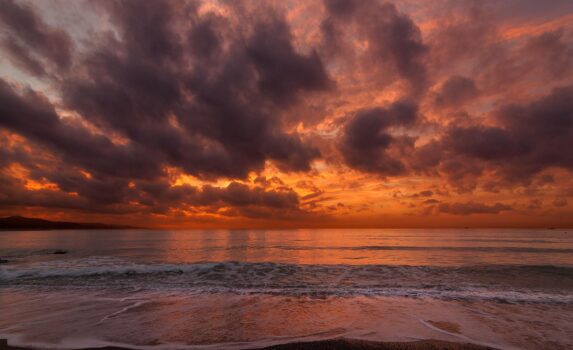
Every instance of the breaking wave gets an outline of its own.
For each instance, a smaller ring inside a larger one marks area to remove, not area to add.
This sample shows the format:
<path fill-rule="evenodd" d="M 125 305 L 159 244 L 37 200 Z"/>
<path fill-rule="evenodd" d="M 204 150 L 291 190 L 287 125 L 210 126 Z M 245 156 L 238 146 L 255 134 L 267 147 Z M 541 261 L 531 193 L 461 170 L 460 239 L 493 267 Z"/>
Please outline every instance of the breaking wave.
<path fill-rule="evenodd" d="M 94 257 L 83 259 L 74 259 L 23 266 L 8 266 L 0 268 L 0 287 L 25 288 L 128 288 L 159 290 L 168 289 L 189 294 L 206 293 L 226 293 L 318 296 L 376 296 L 427 297 L 444 299 L 489 300 L 504 302 L 530 302 L 573 303 L 573 267 L 545 265 L 536 266 L 526 265 L 517 266 L 507 265 L 464 266 L 458 267 L 374 265 L 306 265 L 300 264 L 229 262 L 208 262 L 188 264 L 135 263 L 111 257 Z M 551 286 L 560 286 L 556 290 Z"/>

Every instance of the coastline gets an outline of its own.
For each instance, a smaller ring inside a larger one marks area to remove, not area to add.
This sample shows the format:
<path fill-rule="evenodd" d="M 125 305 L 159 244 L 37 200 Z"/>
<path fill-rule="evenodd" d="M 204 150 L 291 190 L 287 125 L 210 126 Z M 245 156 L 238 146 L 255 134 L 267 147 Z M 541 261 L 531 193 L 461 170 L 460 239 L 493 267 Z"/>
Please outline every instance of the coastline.
<path fill-rule="evenodd" d="M 252 348 L 248 350 L 498 350 L 495 348 L 468 343 L 462 343 L 433 340 L 423 340 L 407 342 L 383 342 L 369 341 L 354 339 L 339 338 L 326 340 L 306 342 L 297 342 L 281 344 L 260 348 Z M 33 350 L 34 348 L 21 347 L 9 345 L 5 339 L 0 339 L 0 350 Z M 79 348 L 74 350 L 131 350 L 127 348 L 109 346 L 104 347 L 84 348 Z"/>

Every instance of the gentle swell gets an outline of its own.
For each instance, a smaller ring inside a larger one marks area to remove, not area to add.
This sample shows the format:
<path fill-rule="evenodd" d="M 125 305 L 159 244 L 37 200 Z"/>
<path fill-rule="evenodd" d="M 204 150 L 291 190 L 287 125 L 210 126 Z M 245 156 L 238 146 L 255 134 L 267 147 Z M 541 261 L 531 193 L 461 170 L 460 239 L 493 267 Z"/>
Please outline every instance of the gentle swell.
<path fill-rule="evenodd" d="M 501 252 L 526 253 L 573 253 L 573 249 L 567 248 L 543 248 L 521 247 L 508 247 L 460 246 L 459 247 L 453 246 L 394 246 L 372 245 L 366 246 L 350 246 L 313 247 L 279 246 L 275 246 L 276 249 L 289 250 L 341 250 L 364 251 L 446 251 L 469 252 L 488 252 L 497 253 Z"/>
<path fill-rule="evenodd" d="M 39 264 L 26 267 L 8 266 L 0 268 L 0 287 L 21 288 L 130 288 L 160 290 L 171 289 L 189 294 L 206 293 L 226 293 L 321 296 L 391 296 L 473 300 L 492 300 L 502 302 L 528 302 L 573 303 L 573 267 L 559 266 L 521 266 L 499 265 L 451 267 L 427 266 L 357 265 L 309 265 L 266 263 L 227 262 L 219 263 L 211 262 L 188 264 L 138 264 L 114 258 L 100 257 Z"/>
<path fill-rule="evenodd" d="M 142 274 L 194 274 L 203 275 L 207 273 L 238 273 L 253 274 L 258 276 L 267 275 L 287 275 L 298 273 L 322 274 L 327 273 L 335 274 L 342 273 L 349 275 L 353 273 L 369 273 L 383 275 L 397 274 L 403 276 L 422 273 L 477 274 L 492 274 L 515 275 L 535 273 L 558 277 L 573 278 L 573 267 L 548 265 L 484 265 L 455 267 L 433 266 L 387 265 L 322 265 L 290 264 L 266 262 L 206 262 L 187 264 L 168 264 L 164 263 L 148 264 L 131 263 L 119 259 L 103 257 L 69 260 L 62 263 L 40 263 L 28 267 L 12 266 L 7 266 L 0 268 L 0 282 L 25 278 L 74 277 L 86 277 L 102 275 L 125 275 L 130 276 Z"/>

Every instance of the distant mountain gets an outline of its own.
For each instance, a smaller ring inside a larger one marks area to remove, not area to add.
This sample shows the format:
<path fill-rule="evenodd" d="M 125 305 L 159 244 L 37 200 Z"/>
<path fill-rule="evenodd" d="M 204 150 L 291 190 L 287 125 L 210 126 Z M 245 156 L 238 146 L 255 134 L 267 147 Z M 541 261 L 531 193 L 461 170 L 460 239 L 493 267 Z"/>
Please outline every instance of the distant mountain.
<path fill-rule="evenodd" d="M 19 216 L 9 216 L 11 217 L 0 218 L 0 230 L 49 230 L 82 229 L 136 229 L 137 227 L 96 223 L 86 223 L 66 222 L 43 220 L 45 219 L 30 218 Z"/>

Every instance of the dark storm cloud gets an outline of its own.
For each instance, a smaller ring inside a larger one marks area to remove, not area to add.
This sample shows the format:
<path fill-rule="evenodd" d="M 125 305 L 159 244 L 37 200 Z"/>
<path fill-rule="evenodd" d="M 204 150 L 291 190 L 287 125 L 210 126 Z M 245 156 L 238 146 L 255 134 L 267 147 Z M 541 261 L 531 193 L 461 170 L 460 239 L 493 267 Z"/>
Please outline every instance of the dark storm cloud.
<path fill-rule="evenodd" d="M 434 104 L 439 108 L 460 107 L 477 96 L 479 92 L 473 80 L 467 77 L 453 76 L 444 82 L 440 89 L 437 93 L 434 100 Z"/>
<path fill-rule="evenodd" d="M 329 16 L 324 20 L 322 27 L 325 39 L 329 41 L 328 46 L 332 47 L 337 45 L 335 41 L 340 40 L 340 33 L 351 24 L 355 25 L 360 39 L 368 40 L 367 58 L 364 63 L 367 69 L 377 73 L 385 80 L 396 71 L 400 78 L 404 79 L 410 83 L 414 95 L 420 94 L 426 86 L 427 74 L 425 63 L 425 58 L 428 48 L 422 41 L 421 33 L 418 27 L 408 15 L 399 12 L 393 3 L 384 3 L 372 0 L 361 1 L 347 0 L 325 0 L 324 4 Z"/>
<path fill-rule="evenodd" d="M 132 203 L 123 202 L 127 197 L 112 192 L 102 193 L 94 193 L 98 185 L 86 185 L 82 187 L 86 190 L 91 191 L 94 196 L 92 198 L 86 197 L 86 193 L 68 193 L 58 189 L 52 189 L 42 188 L 31 190 L 27 188 L 25 182 L 21 179 L 14 178 L 0 171 L 0 204 L 3 209 L 8 209 L 13 208 L 17 212 L 25 208 L 41 208 L 60 209 L 93 213 L 99 213 L 120 214 L 133 213 L 141 211 L 141 207 L 134 206 Z M 108 187 L 104 188 L 100 188 L 100 190 L 116 190 Z"/>
<path fill-rule="evenodd" d="M 496 117 L 511 136 L 518 149 L 518 153 L 513 161 L 516 171 L 524 172 L 524 175 L 530 175 L 549 167 L 554 166 L 573 169 L 573 153 L 565 151 L 573 148 L 573 86 L 553 89 L 550 94 L 530 103 L 522 104 L 511 104 L 501 109 Z"/>
<path fill-rule="evenodd" d="M 444 13 L 436 22 L 436 27 L 426 39 L 430 49 L 431 62 L 430 69 L 435 76 L 444 75 L 459 75 L 462 71 L 464 76 L 471 77 L 475 85 L 479 87 L 479 92 L 488 95 L 501 95 L 514 93 L 533 80 L 538 83 L 553 84 L 560 80 L 566 80 L 572 67 L 571 62 L 573 47 L 571 43 L 570 28 L 566 25 L 561 28 L 549 20 L 543 33 L 540 28 L 516 30 L 514 20 L 524 20 L 520 16 L 540 17 L 561 12 L 566 15 L 568 10 L 564 4 L 556 1 L 539 6 L 530 1 L 525 1 L 519 5 L 510 5 L 514 0 L 505 1 L 466 1 L 449 3 Z M 536 13 L 527 13 L 538 6 L 544 9 Z"/>
<path fill-rule="evenodd" d="M 447 136 L 444 141 L 445 147 L 459 154 L 484 160 L 506 160 L 511 158 L 521 152 L 521 151 L 510 133 L 505 129 L 496 127 L 478 126 L 473 127 L 455 127 L 449 130 Z"/>
<path fill-rule="evenodd" d="M 29 7 L 11 0 L 0 1 L 0 28 L 3 32 L 3 47 L 8 51 L 10 59 L 33 74 L 43 74 L 44 70 L 40 65 L 39 59 L 44 60 L 61 70 L 66 69 L 71 65 L 73 44 L 69 36 L 64 30 L 48 26 L 36 12 Z"/>
<path fill-rule="evenodd" d="M 571 84 L 570 78 L 573 66 L 571 62 L 573 58 L 573 37 L 567 35 L 564 29 L 560 28 L 555 30 L 548 31 L 536 36 L 528 38 L 523 44 L 516 47 L 500 47 L 490 46 L 487 54 L 483 54 L 479 66 L 475 68 L 476 74 L 479 78 L 479 85 L 484 87 L 490 93 L 506 93 L 527 84 L 531 81 L 536 81 L 549 87 L 559 84 Z"/>
<path fill-rule="evenodd" d="M 119 36 L 104 33 L 95 39 L 89 50 L 76 57 L 73 70 L 51 82 L 63 97 L 61 107 L 78 113 L 83 119 L 61 118 L 47 98 L 26 88 L 17 89 L 4 81 L 0 81 L 0 126 L 29 139 L 33 147 L 42 147 L 53 153 L 59 166 L 33 168 L 31 163 L 17 157 L 11 160 L 28 168 L 30 178 L 55 184 L 62 193 L 52 206 L 84 208 L 90 205 L 99 210 L 125 210 L 128 203 L 137 203 L 154 211 L 161 211 L 178 205 L 205 206 L 263 207 L 292 210 L 299 205 L 296 192 L 275 192 L 233 183 L 225 188 L 169 187 L 166 183 L 165 167 L 170 166 L 203 178 L 245 178 L 250 171 L 263 169 L 266 161 L 273 161 L 282 171 L 309 171 L 312 160 L 320 156 L 319 151 L 294 132 L 283 131 L 288 121 L 283 118 L 283 111 L 297 105 L 300 94 L 333 89 L 333 85 L 317 52 L 301 53 L 295 49 L 289 26 L 279 12 L 257 17 L 252 23 L 243 23 L 239 29 L 226 18 L 215 15 L 199 16 L 195 5 L 158 1 L 106 1 L 91 4 L 108 15 Z M 2 19 L 10 35 L 6 37 L 4 47 L 19 65 L 35 76 L 44 75 L 43 62 L 36 61 L 37 56 L 49 60 L 61 69 L 71 65 L 71 44 L 64 30 L 48 27 L 38 15 L 28 7 L 9 1 L 0 6 Z M 23 186 L 9 198 L 22 198 L 22 205 L 50 205 L 44 197 L 56 191 L 40 190 L 34 195 Z"/>
<path fill-rule="evenodd" d="M 354 16 L 354 15 L 361 5 L 360 1 L 344 0 L 325 0 L 324 4 L 329 13 L 337 17 L 345 18 Z"/>
<path fill-rule="evenodd" d="M 47 190 L 41 190 L 31 191 L 27 190 L 23 184 L 12 178 L 0 174 L 0 205 L 4 208 L 8 208 L 13 207 L 19 210 L 23 207 L 41 207 L 50 208 L 73 209 L 81 209 L 93 211 L 97 210 L 86 201 L 80 198 L 75 198 L 63 192 Z"/>
<path fill-rule="evenodd" d="M 44 97 L 29 91 L 23 96 L 16 93 L 12 87 L 0 79 L 0 125 L 49 148 L 72 164 L 77 164 L 91 171 L 103 173 L 113 176 L 134 177 L 143 177 L 156 176 L 161 171 L 154 162 L 149 160 L 149 155 L 129 145 L 119 146 L 111 142 L 107 137 L 91 133 L 80 125 L 71 121 L 67 123 L 60 119 L 53 107 Z"/>
<path fill-rule="evenodd" d="M 123 1 L 117 0 L 103 0 L 100 5 L 106 8 L 108 13 L 121 32 L 126 51 L 131 55 L 141 60 L 158 61 L 166 59 L 171 59 L 176 60 L 181 53 L 182 48 L 177 40 L 177 35 L 172 29 L 176 15 L 175 10 L 171 5 L 171 1 L 152 1 L 130 0 Z"/>
<path fill-rule="evenodd" d="M 123 195 L 119 195 L 116 188 L 87 185 L 87 179 L 81 173 L 62 164 L 55 164 L 51 158 L 39 153 L 30 153 L 26 149 L 30 145 L 11 145 L 4 133 L 0 138 L 0 183 L 0 204 L 4 209 L 13 207 L 17 210 L 23 207 L 40 207 L 91 211 L 114 212 L 129 212 L 128 206 L 112 207 L 108 205 L 115 201 L 109 199 L 113 197 L 118 200 L 123 199 Z M 27 186 L 28 180 L 33 180 L 39 183 L 43 183 L 47 180 L 53 184 L 56 180 L 58 188 L 37 188 L 31 191 Z M 11 167 L 16 164 L 28 170 L 28 177 L 22 177 L 12 173 Z M 77 192 L 92 191 L 94 198 L 90 198 L 83 193 Z M 69 189 L 73 187 L 73 190 L 68 192 L 59 190 L 64 188 Z M 98 187 L 101 192 L 95 193 Z M 73 180 L 75 186 L 70 186 Z"/>
<path fill-rule="evenodd" d="M 157 161 L 181 168 L 187 173 L 204 177 L 245 177 L 249 171 L 261 169 L 267 159 L 276 161 L 282 170 L 305 171 L 310 169 L 310 162 L 319 155 L 317 149 L 307 144 L 297 135 L 282 131 L 281 110 L 296 104 L 298 93 L 328 89 L 330 81 L 319 57 L 315 54 L 304 55 L 295 51 L 288 25 L 279 15 L 259 20 L 252 26 L 252 34 L 245 39 L 240 32 L 228 30 L 228 20 L 214 15 L 207 18 L 199 18 L 193 9 L 189 9 L 191 26 L 187 30 L 187 35 L 181 35 L 172 28 L 180 19 L 168 2 L 140 2 L 122 1 L 106 3 L 113 19 L 123 35 L 120 43 L 108 42 L 99 46 L 82 64 L 90 73 L 87 80 L 84 75 L 76 75 L 63 84 L 64 99 L 68 105 L 94 124 L 120 132 L 140 148 L 153 151 Z"/>
<path fill-rule="evenodd" d="M 441 213 L 446 213 L 456 215 L 488 214 L 497 214 L 503 211 L 511 211 L 512 207 L 499 203 L 491 205 L 475 202 L 470 202 L 463 203 L 443 203 L 438 205 L 438 211 Z"/>
<path fill-rule="evenodd" d="M 573 68 L 573 46 L 566 38 L 566 32 L 562 27 L 556 30 L 543 33 L 533 38 L 529 39 L 524 48 L 524 53 L 536 56 L 539 60 L 549 62 L 546 64 L 539 65 L 547 71 L 552 78 L 562 78 L 571 72 Z"/>
<path fill-rule="evenodd" d="M 247 53 L 259 75 L 258 85 L 262 92 L 278 102 L 286 103 L 301 90 L 323 90 L 328 88 L 331 83 L 320 59 L 316 52 L 309 55 L 301 55 L 294 50 L 290 30 L 287 23 L 279 19 L 257 24 L 254 29 L 255 33 L 248 44 Z"/>
<path fill-rule="evenodd" d="M 31 56 L 27 49 L 17 42 L 17 41 L 4 38 L 1 43 L 0 46 L 3 50 L 11 62 L 17 67 L 35 76 L 41 76 L 45 74 L 44 68 L 41 62 L 35 58 Z"/>
<path fill-rule="evenodd" d="M 141 191 L 133 198 L 145 205 L 171 205 L 197 207 L 210 206 L 220 207 L 223 206 L 244 207 L 251 206 L 258 206 L 279 209 L 297 209 L 299 200 L 298 195 L 293 191 L 289 189 L 281 190 L 268 190 L 257 186 L 253 187 L 237 182 L 232 182 L 225 187 L 215 187 L 210 185 L 206 185 L 199 187 L 187 185 L 182 185 L 172 186 L 166 181 L 154 181 L 152 182 L 139 182 L 136 187 Z"/>
<path fill-rule="evenodd" d="M 410 125 L 416 121 L 417 115 L 417 106 L 409 101 L 398 101 L 385 108 L 377 108 L 361 110 L 346 124 L 340 146 L 340 150 L 348 166 L 360 170 L 385 175 L 399 175 L 405 171 L 405 166 L 400 158 L 392 155 L 388 152 L 389 148 L 404 141 L 408 142 L 407 138 L 392 135 L 389 131 L 390 128 Z"/>
<path fill-rule="evenodd" d="M 60 168 L 55 171 L 45 171 L 41 177 L 49 181 L 58 185 L 58 188 L 67 193 L 75 193 L 95 204 L 104 205 L 125 202 L 134 191 L 129 185 L 129 180 L 123 178 L 92 176 L 88 178 L 84 175 L 75 169 L 70 169 Z"/>
<path fill-rule="evenodd" d="M 217 213 L 224 216 L 242 216 L 254 218 L 262 217 L 280 219 L 290 217 L 299 217 L 304 214 L 299 208 L 299 197 L 292 189 L 274 190 L 269 190 L 259 187 L 250 187 L 244 184 L 233 182 L 225 187 L 204 186 L 196 187 L 187 185 L 171 186 L 166 182 L 139 183 L 136 187 L 141 190 L 132 199 L 153 212 L 164 212 L 169 209 L 176 210 L 184 209 L 193 210 L 200 208 L 207 212 Z"/>
<path fill-rule="evenodd" d="M 567 87 L 573 68 L 573 39 L 570 25 L 561 20 L 535 27 L 534 14 L 544 9 L 543 15 L 566 13 L 565 1 L 543 6 L 528 0 L 513 14 L 508 1 L 443 2 L 441 6 L 368 0 L 326 0 L 321 4 L 266 2 L 220 2 L 206 6 L 203 2 L 114 0 L 81 3 L 78 7 L 91 13 L 81 25 L 42 3 L 0 0 L 0 52 L 10 64 L 0 66 L 5 77 L 0 78 L 0 140 L 0 203 L 4 206 L 49 207 L 115 213 L 140 212 L 152 213 L 205 212 L 231 216 L 280 217 L 303 215 L 301 208 L 318 208 L 315 199 L 331 199 L 322 180 L 311 186 L 295 185 L 307 195 L 301 197 L 278 178 L 267 179 L 262 171 L 270 164 L 281 172 L 326 172 L 324 184 L 351 168 L 374 176 L 354 174 L 370 181 L 377 176 L 421 175 L 443 183 L 405 191 L 414 203 L 432 205 L 432 210 L 461 215 L 509 211 L 511 207 L 495 202 L 457 200 L 451 203 L 429 199 L 441 189 L 468 193 L 478 188 L 492 193 L 530 184 L 554 189 L 562 185 L 558 169 L 573 170 L 573 87 Z M 191 175 L 205 184 L 222 178 L 232 183 L 224 187 L 180 185 L 180 175 Z M 568 207 L 567 198 L 553 192 L 544 209 Z M 541 179 L 557 169 L 554 183 Z M 532 22 L 513 22 L 531 15 Z M 258 179 L 246 186 L 247 179 L 259 175 Z M 312 166 L 321 156 L 325 161 Z"/>
<path fill-rule="evenodd" d="M 459 2 L 452 2 L 446 7 L 445 12 L 439 19 L 437 28 L 429 40 L 433 61 L 434 69 L 440 69 L 447 70 L 461 63 L 467 62 L 467 59 L 471 57 L 478 57 L 496 52 L 496 45 L 492 42 L 496 35 L 498 28 L 498 24 L 495 20 L 495 12 L 482 1 L 461 1 Z"/>
<path fill-rule="evenodd" d="M 14 148 L 10 147 L 2 139 L 0 178 L 0 204 L 4 207 L 47 207 L 92 212 L 110 213 L 147 212 L 164 213 L 175 210 L 202 208 L 225 215 L 239 215 L 244 211 L 252 216 L 255 212 L 271 214 L 277 218 L 302 215 L 299 205 L 299 196 L 292 189 L 284 188 L 274 190 L 232 182 L 225 187 L 179 185 L 173 186 L 166 178 L 151 180 L 128 180 L 123 178 L 88 176 L 77 169 L 61 164 L 55 164 L 25 153 L 18 147 Z M 15 177 L 9 172 L 8 164 L 19 164 L 27 167 L 29 172 L 27 178 Z M 57 188 L 42 188 L 31 191 L 27 187 L 27 179 L 54 184 Z M 237 210 L 230 211 L 231 206 Z"/>
<path fill-rule="evenodd" d="M 566 150 L 573 149 L 573 86 L 554 88 L 549 94 L 535 101 L 518 104 L 508 104 L 492 113 L 497 126 L 487 126 L 483 125 L 450 127 L 441 140 L 419 149 L 418 152 L 424 152 L 429 146 L 436 161 L 429 163 L 419 162 L 430 167 L 437 167 L 453 178 L 461 179 L 461 174 L 469 174 L 478 178 L 485 169 L 496 171 L 500 180 L 510 183 L 517 182 L 528 183 L 534 175 L 544 170 L 556 167 L 573 170 L 573 155 Z"/>
<path fill-rule="evenodd" d="M 217 188 L 208 186 L 204 186 L 197 200 L 198 204 L 210 205 L 214 203 L 221 202 L 227 205 L 238 207 L 247 206 L 258 206 L 282 209 L 293 209 L 297 208 L 299 199 L 295 192 L 291 190 L 285 191 L 265 190 L 259 187 L 251 188 L 243 184 L 233 182 L 225 188 Z"/>

